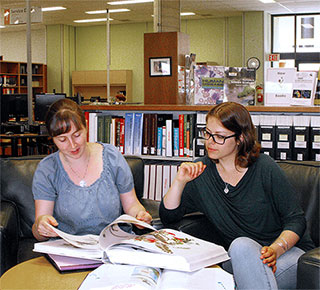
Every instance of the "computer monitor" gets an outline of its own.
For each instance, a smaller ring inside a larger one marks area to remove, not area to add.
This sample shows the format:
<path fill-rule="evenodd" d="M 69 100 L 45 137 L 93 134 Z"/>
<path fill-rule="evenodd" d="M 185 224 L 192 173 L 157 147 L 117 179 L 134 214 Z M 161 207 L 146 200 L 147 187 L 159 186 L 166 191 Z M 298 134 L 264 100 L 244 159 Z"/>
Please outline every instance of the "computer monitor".
<path fill-rule="evenodd" d="M 27 118 L 28 116 L 28 95 L 26 94 L 2 94 L 1 97 L 1 122 L 8 122 L 10 119 L 14 118 L 16 122 L 19 122 L 21 118 Z"/>
<path fill-rule="evenodd" d="M 35 100 L 34 113 L 35 121 L 39 121 L 40 122 L 45 121 L 46 114 L 51 104 L 60 99 L 66 98 L 66 94 L 64 93 L 47 93 L 45 94 L 36 94 L 35 96 Z"/>

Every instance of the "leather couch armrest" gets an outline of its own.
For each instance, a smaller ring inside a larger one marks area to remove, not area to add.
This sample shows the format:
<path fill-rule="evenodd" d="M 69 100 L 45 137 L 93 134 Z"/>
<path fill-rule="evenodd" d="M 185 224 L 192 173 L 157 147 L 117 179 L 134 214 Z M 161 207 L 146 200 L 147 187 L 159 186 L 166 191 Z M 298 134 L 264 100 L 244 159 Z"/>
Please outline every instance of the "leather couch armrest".
<path fill-rule="evenodd" d="M 300 257 L 298 261 L 297 280 L 297 289 L 320 289 L 320 247 L 319 247 L 305 253 Z"/>
<path fill-rule="evenodd" d="M 18 213 L 16 205 L 12 201 L 7 201 L 1 200 L 0 219 L 0 230 L 1 252 L 1 275 L 7 270 L 13 266 L 17 264 L 17 258 L 19 242 L 19 236 L 20 230 Z"/>

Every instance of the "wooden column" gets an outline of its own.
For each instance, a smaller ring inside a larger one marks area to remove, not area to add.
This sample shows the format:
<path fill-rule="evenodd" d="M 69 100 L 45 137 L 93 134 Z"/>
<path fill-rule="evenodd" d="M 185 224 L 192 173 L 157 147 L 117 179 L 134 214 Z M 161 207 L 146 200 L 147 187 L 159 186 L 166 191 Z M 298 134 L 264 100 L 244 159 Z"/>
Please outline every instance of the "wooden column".
<path fill-rule="evenodd" d="M 144 104 L 185 104 L 185 95 L 178 93 L 178 65 L 184 66 L 185 62 L 185 55 L 190 54 L 189 41 L 189 35 L 179 32 L 160 32 L 158 33 L 148 33 L 144 34 Z M 150 76 L 150 60 L 158 58 L 171 58 L 171 76 Z"/>

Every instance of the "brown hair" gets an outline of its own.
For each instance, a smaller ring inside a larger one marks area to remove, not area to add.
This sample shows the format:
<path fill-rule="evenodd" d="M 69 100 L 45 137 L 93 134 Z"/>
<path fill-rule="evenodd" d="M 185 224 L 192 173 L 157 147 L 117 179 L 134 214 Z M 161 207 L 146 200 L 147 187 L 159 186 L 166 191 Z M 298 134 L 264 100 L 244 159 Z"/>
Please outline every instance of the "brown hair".
<path fill-rule="evenodd" d="M 52 104 L 49 108 L 46 115 L 46 125 L 49 136 L 53 137 L 69 132 L 71 128 L 71 121 L 75 126 L 78 131 L 79 130 L 86 127 L 86 121 L 84 113 L 80 107 L 73 101 L 68 99 L 60 99 Z"/>
<path fill-rule="evenodd" d="M 227 102 L 219 104 L 210 110 L 206 117 L 206 121 L 207 123 L 209 118 L 214 117 L 218 119 L 226 129 L 230 130 L 236 134 L 236 139 L 240 141 L 238 148 L 237 156 L 235 161 L 236 165 L 244 168 L 250 166 L 258 157 L 260 153 L 260 145 L 257 141 L 256 136 L 256 131 L 251 119 L 251 117 L 248 111 L 245 107 L 240 104 L 233 102 Z M 218 159 L 213 161 L 218 162 Z M 239 137 L 242 136 L 243 140 Z"/>

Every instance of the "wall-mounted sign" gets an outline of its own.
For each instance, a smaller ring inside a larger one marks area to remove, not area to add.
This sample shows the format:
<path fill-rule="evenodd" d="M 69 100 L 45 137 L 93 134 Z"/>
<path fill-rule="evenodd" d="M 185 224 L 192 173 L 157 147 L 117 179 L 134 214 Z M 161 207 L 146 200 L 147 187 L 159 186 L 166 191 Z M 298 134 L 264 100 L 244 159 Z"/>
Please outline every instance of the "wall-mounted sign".
<path fill-rule="evenodd" d="M 267 61 L 279 61 L 280 59 L 280 54 L 268 54 L 267 57 Z"/>
<path fill-rule="evenodd" d="M 25 24 L 27 20 L 27 8 L 16 8 L 12 9 L 5 9 L 4 14 L 4 25 L 10 25 Z M 32 7 L 31 10 L 31 22 L 33 23 L 37 23 L 42 22 L 42 12 L 40 7 Z"/>

